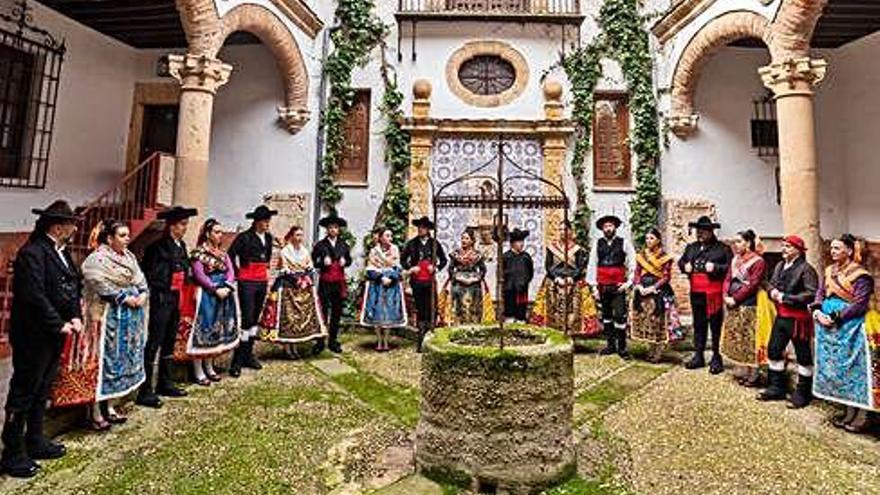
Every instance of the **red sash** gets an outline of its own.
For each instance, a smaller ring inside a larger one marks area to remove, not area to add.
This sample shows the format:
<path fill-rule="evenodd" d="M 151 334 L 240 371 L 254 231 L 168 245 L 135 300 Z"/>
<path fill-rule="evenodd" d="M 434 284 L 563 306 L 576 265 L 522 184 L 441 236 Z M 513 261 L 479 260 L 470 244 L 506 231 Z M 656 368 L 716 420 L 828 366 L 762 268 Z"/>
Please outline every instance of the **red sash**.
<path fill-rule="evenodd" d="M 346 279 L 344 269 L 339 261 L 335 261 L 321 273 L 320 278 L 321 282 L 334 283 L 345 283 Z"/>
<path fill-rule="evenodd" d="M 619 285 L 625 283 L 626 279 L 626 268 L 622 266 L 599 266 L 597 269 L 597 281 L 599 285 Z"/>
<path fill-rule="evenodd" d="M 709 318 L 722 309 L 723 305 L 723 280 L 714 280 L 710 279 L 709 275 L 705 273 L 693 273 L 690 278 L 691 286 L 691 293 L 705 294 L 707 303 L 706 313 Z"/>
<path fill-rule="evenodd" d="M 264 282 L 268 281 L 268 269 L 269 263 L 265 262 L 251 262 L 241 267 L 239 271 L 238 278 L 240 281 L 255 282 Z"/>
<path fill-rule="evenodd" d="M 793 337 L 802 340 L 808 340 L 812 338 L 813 334 L 813 326 L 812 317 L 808 309 L 802 308 L 797 308 L 784 304 L 776 304 L 778 317 L 787 318 L 794 320 L 794 326 Z"/>
<path fill-rule="evenodd" d="M 182 292 L 184 287 L 185 279 L 185 271 L 177 271 L 172 273 L 171 280 L 171 291 Z"/>
<path fill-rule="evenodd" d="M 413 281 L 424 282 L 430 282 L 433 278 L 433 273 L 429 270 L 432 266 L 432 261 L 429 259 L 424 259 L 419 261 L 417 265 L 419 267 L 419 271 L 413 276 Z"/>

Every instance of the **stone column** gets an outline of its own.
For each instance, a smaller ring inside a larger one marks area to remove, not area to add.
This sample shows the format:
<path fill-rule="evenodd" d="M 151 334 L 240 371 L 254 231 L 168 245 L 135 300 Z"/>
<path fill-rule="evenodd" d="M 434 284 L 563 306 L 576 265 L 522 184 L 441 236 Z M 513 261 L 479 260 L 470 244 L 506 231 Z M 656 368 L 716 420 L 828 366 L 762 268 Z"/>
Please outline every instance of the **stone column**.
<path fill-rule="evenodd" d="M 206 213 L 209 153 L 212 115 L 214 97 L 217 89 L 226 83 L 233 67 L 217 59 L 201 55 L 169 55 L 169 67 L 171 75 L 181 84 L 179 118 L 173 200 L 175 204 L 199 208 L 200 216 L 192 220 L 187 238 L 188 242 L 194 241 L 198 228 L 199 220 Z"/>
<path fill-rule="evenodd" d="M 430 169 L 430 157 L 433 141 L 432 135 L 428 132 L 413 130 L 411 134 L 411 141 L 410 145 L 411 161 L 408 184 L 411 196 L 410 201 L 410 221 L 425 215 L 432 217 L 433 213 L 430 208 L 430 189 L 429 185 Z M 428 120 L 430 112 L 430 99 L 432 91 L 432 86 L 427 80 L 419 79 L 413 83 L 413 96 L 412 111 L 414 120 Z M 414 236 L 417 230 L 410 222 L 409 229 L 409 235 Z"/>
<path fill-rule="evenodd" d="M 819 193 L 815 138 L 813 88 L 825 77 L 826 61 L 800 57 L 774 63 L 758 70 L 765 86 L 774 92 L 776 101 L 779 138 L 779 150 L 782 214 L 785 233 L 803 236 L 808 248 L 808 260 L 819 269 L 822 263 L 822 243 L 820 235 Z"/>
<path fill-rule="evenodd" d="M 555 184 L 563 185 L 563 172 L 565 168 L 565 159 L 567 151 L 567 142 L 565 134 L 547 134 L 544 139 L 544 153 L 543 178 Z M 562 121 L 564 106 L 562 102 L 563 88 L 559 82 L 547 80 L 543 88 L 545 102 L 544 107 L 544 118 L 549 121 Z M 558 238 L 564 216 L 562 210 L 546 210 L 543 215 L 544 219 L 544 241 L 546 245 Z M 555 195 L 560 193 L 552 187 L 545 184 L 544 189 L 545 194 Z"/>

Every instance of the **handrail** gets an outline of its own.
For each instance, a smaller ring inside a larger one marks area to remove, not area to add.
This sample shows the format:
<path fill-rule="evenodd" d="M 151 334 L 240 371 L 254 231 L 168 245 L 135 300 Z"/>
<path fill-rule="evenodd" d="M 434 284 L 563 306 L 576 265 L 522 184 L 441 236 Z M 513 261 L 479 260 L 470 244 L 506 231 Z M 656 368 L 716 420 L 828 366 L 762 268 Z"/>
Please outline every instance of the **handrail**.
<path fill-rule="evenodd" d="M 470 14 L 521 14 L 544 15 L 563 15 L 581 14 L 580 0 L 398 0 L 398 13 L 447 13 Z"/>
<path fill-rule="evenodd" d="M 102 220 L 109 218 L 124 222 L 129 222 L 143 218 L 145 210 L 158 207 L 158 188 L 161 170 L 161 158 L 169 155 L 159 152 L 155 152 L 123 176 L 114 186 L 86 204 L 78 213 L 80 217 L 79 228 L 74 237 L 71 247 L 74 251 L 82 251 L 88 248 L 89 239 L 92 229 Z"/>

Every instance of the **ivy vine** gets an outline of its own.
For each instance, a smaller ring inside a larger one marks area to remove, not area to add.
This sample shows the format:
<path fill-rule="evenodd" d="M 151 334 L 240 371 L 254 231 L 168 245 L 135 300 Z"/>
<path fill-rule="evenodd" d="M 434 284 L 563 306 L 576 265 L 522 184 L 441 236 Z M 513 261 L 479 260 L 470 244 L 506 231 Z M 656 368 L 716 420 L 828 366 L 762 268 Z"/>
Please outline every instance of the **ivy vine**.
<path fill-rule="evenodd" d="M 369 62 L 371 51 L 382 42 L 388 31 L 387 27 L 373 14 L 374 0 L 338 0 L 335 14 L 337 25 L 331 31 L 330 38 L 334 47 L 325 62 L 324 69 L 330 85 L 330 92 L 325 110 L 321 117 L 325 136 L 325 147 L 320 178 L 318 182 L 317 193 L 323 208 L 329 213 L 337 214 L 337 206 L 342 198 L 342 191 L 336 183 L 336 176 L 338 165 L 345 143 L 343 124 L 347 115 L 353 104 L 356 91 L 352 86 L 352 73 L 355 68 L 364 66 Z M 346 241 L 352 244 L 353 239 L 350 233 L 345 230 Z"/>
<path fill-rule="evenodd" d="M 660 153 L 660 139 L 656 101 L 653 90 L 652 65 L 647 32 L 644 27 L 644 20 L 638 11 L 640 2 L 636 0 L 604 0 L 597 21 L 601 32 L 593 41 L 564 55 L 552 69 L 559 67 L 563 69 L 571 85 L 573 105 L 572 117 L 576 125 L 576 139 L 571 166 L 572 175 L 576 183 L 575 227 L 578 241 L 588 246 L 592 212 L 586 197 L 586 172 L 584 163 L 591 146 L 591 134 L 594 104 L 593 97 L 597 83 L 602 76 L 602 58 L 611 58 L 619 62 L 630 93 L 630 107 L 634 122 L 630 142 L 637 157 L 636 180 L 636 192 L 630 203 L 630 227 L 636 244 L 641 245 L 647 232 L 657 221 L 661 198 L 660 182 L 657 170 L 657 163 Z"/>

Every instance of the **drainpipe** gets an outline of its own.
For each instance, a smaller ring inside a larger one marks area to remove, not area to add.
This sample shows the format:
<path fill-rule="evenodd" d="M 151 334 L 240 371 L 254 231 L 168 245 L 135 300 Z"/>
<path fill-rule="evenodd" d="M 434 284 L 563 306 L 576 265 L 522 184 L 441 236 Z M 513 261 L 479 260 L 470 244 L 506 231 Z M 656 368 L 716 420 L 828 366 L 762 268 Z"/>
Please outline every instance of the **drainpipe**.
<path fill-rule="evenodd" d="M 338 25 L 323 31 L 323 41 L 321 61 L 321 75 L 319 85 L 319 123 L 316 140 L 315 184 L 314 189 L 315 193 L 313 201 L 314 214 L 312 222 L 312 243 L 318 241 L 319 229 L 318 222 L 321 216 L 321 202 L 318 194 L 319 186 L 322 176 L 322 165 L 324 154 L 325 133 L 323 119 L 328 97 L 327 92 L 327 76 L 325 68 L 329 50 L 331 32 L 340 29 Z"/>

